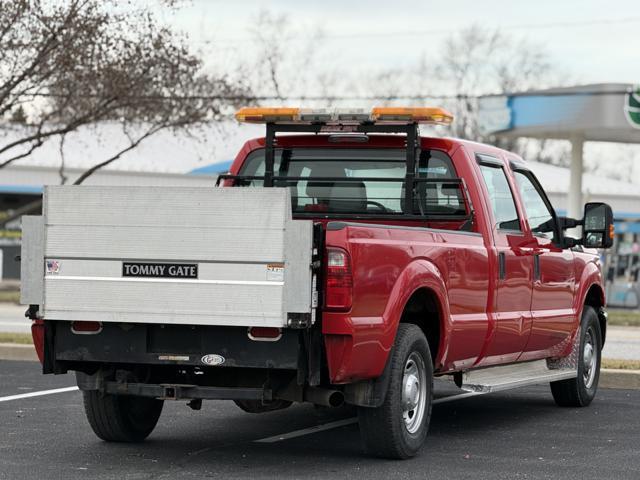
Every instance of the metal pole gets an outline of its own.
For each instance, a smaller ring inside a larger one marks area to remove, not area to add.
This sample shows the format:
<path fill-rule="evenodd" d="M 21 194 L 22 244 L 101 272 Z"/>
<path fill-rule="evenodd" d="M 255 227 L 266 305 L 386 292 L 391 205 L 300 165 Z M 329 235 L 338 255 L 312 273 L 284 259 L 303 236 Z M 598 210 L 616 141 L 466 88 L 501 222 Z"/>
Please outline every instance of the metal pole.
<path fill-rule="evenodd" d="M 570 171 L 570 182 L 568 196 L 568 216 L 579 220 L 582 216 L 583 205 L 582 188 L 583 162 L 583 150 L 584 140 L 580 137 L 576 137 L 571 140 L 572 145 Z"/>
<path fill-rule="evenodd" d="M 406 132 L 406 168 L 405 183 L 403 203 L 403 209 L 405 214 L 413 214 L 413 200 L 414 196 L 416 152 L 417 144 L 419 138 L 418 125 L 416 124 L 408 124 Z"/>
<path fill-rule="evenodd" d="M 571 150 L 570 181 L 568 196 L 568 217 L 576 219 L 581 219 L 583 214 L 582 179 L 583 175 L 583 155 L 584 139 L 581 137 L 575 137 L 571 139 L 572 148 Z M 580 227 L 568 230 L 569 235 L 576 237 L 580 237 L 581 231 Z"/>
<path fill-rule="evenodd" d="M 271 123 L 266 123 L 266 129 L 265 162 L 264 187 L 272 187 L 273 185 L 274 168 L 275 158 L 275 150 L 274 146 L 275 142 L 275 126 Z"/>

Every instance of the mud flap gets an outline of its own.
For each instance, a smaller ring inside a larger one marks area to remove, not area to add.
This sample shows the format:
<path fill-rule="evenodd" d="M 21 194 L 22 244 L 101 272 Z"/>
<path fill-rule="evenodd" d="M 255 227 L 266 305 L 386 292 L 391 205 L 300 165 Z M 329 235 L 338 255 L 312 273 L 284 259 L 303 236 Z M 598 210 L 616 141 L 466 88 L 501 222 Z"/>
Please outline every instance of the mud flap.
<path fill-rule="evenodd" d="M 368 380 L 346 385 L 344 391 L 345 403 L 359 406 L 376 408 L 382 405 L 386 397 L 390 382 L 390 364 L 391 352 L 390 352 L 383 374 L 376 378 Z"/>

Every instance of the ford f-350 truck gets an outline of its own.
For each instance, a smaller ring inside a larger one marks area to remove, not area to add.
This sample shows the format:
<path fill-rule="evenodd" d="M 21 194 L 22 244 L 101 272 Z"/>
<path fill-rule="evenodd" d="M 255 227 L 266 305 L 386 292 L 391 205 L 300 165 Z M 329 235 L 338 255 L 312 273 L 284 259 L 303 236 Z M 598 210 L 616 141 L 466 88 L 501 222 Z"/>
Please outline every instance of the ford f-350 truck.
<path fill-rule="evenodd" d="M 217 188 L 46 186 L 42 216 L 23 218 L 22 295 L 44 373 L 75 372 L 89 422 L 97 436 L 107 441 L 140 442 L 154 430 L 165 400 L 186 399 L 192 409 L 199 409 L 203 399 L 230 399 L 246 412 L 266 412 L 304 401 L 327 406 L 356 405 L 365 450 L 383 457 L 404 458 L 415 455 L 425 441 L 431 413 L 434 377 L 450 376 L 463 391 L 488 392 L 537 383 L 549 383 L 554 400 L 561 406 L 588 406 L 596 394 L 606 328 L 605 297 L 597 249 L 612 246 L 613 214 L 605 203 L 587 203 L 583 220 L 558 217 L 534 174 L 520 157 L 498 148 L 462 140 L 419 136 L 419 124 L 449 124 L 453 117 L 443 109 L 383 107 L 367 111 L 248 108 L 238 111 L 237 120 L 266 124 L 266 137 L 246 142 L 227 174 L 219 176 Z M 566 229 L 581 226 L 582 238 L 567 237 Z"/>

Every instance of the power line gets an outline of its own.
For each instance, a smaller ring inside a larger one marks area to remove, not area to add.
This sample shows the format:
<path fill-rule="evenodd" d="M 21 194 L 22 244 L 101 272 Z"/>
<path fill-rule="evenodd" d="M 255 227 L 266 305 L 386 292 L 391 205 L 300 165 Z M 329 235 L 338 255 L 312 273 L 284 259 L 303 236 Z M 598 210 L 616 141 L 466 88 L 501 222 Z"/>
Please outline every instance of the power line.
<path fill-rule="evenodd" d="M 543 30 L 561 28 L 580 28 L 598 26 L 628 24 L 640 23 L 640 17 L 628 17 L 624 18 L 618 18 L 591 20 L 520 24 L 514 24 L 496 27 L 495 30 L 534 30 L 539 29 Z M 363 38 L 380 38 L 416 36 L 427 36 L 447 34 L 455 32 L 457 30 L 449 28 L 450 29 L 437 29 L 425 30 L 381 32 L 333 33 L 328 33 L 323 36 L 323 40 Z M 218 43 L 227 43 L 250 42 L 255 39 L 245 37 L 225 38 L 217 40 L 211 39 L 206 39 L 193 42 L 195 43 L 213 44 Z M 291 36 L 303 36 L 303 33 L 295 34 Z"/>
<path fill-rule="evenodd" d="M 276 101 L 280 102 L 293 101 L 355 101 L 376 100 L 381 101 L 402 100 L 413 101 L 429 99 L 434 100 L 452 100 L 479 99 L 498 96 L 503 97 L 517 96 L 522 97 L 544 97 L 624 95 L 631 93 L 629 89 L 619 90 L 591 90 L 569 91 L 563 90 L 561 87 L 554 91 L 540 92 L 536 91 L 481 94 L 434 94 L 424 93 L 409 95 L 410 94 L 388 95 L 384 94 L 378 95 L 373 94 L 365 95 L 299 95 L 282 97 L 273 95 L 138 95 L 118 97 L 124 100 L 151 100 L 155 101 L 168 100 L 253 101 Z M 71 95 L 48 93 L 31 93 L 16 95 L 15 98 L 26 97 L 67 98 Z M 107 99 L 112 97 L 96 94 L 75 94 L 71 97 L 82 99 Z"/>

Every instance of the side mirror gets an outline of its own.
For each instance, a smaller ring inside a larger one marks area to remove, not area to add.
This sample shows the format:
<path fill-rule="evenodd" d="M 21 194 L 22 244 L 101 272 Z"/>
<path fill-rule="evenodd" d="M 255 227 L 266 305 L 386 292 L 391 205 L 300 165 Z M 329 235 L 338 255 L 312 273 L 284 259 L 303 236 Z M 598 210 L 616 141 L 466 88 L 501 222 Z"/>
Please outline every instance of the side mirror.
<path fill-rule="evenodd" d="M 613 213 L 611 208 L 608 204 L 595 202 L 585 204 L 584 210 L 582 243 L 585 247 L 592 248 L 609 248 L 613 245 L 614 235 L 614 230 Z"/>

